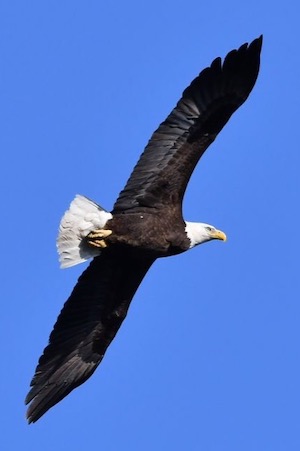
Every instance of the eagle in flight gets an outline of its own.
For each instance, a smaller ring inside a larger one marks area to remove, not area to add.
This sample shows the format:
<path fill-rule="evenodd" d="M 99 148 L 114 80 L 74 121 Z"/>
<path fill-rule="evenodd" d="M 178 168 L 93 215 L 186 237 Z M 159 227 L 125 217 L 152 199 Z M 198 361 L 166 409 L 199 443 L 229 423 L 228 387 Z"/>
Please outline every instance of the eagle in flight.
<path fill-rule="evenodd" d="M 262 36 L 230 52 L 223 61 L 218 57 L 194 79 L 170 114 L 153 134 L 121 193 L 117 199 L 110 213 L 86 197 L 77 195 L 61 220 L 57 245 L 62 267 L 69 267 L 93 257 L 88 268 L 83 272 L 63 308 L 50 335 L 49 342 L 39 360 L 26 401 L 29 405 L 27 416 L 29 423 L 37 421 L 43 414 L 91 376 L 102 360 L 106 351 L 126 316 L 131 300 L 147 272 L 157 258 L 175 255 L 186 251 L 197 245 L 214 239 L 226 240 L 225 234 L 211 225 L 200 222 L 188 222 L 183 219 L 182 203 L 187 184 L 198 161 L 236 110 L 245 102 L 255 84 L 259 71 Z"/>

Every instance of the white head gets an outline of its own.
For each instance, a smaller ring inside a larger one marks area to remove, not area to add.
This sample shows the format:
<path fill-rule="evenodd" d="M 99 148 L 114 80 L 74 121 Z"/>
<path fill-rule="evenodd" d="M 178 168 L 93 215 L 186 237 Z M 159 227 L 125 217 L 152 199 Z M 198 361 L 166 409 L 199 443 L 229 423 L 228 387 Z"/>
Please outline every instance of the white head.
<path fill-rule="evenodd" d="M 190 248 L 208 241 L 215 239 L 226 241 L 226 236 L 224 232 L 217 230 L 214 226 L 204 223 L 186 222 L 185 230 L 188 237 L 190 241 Z"/>

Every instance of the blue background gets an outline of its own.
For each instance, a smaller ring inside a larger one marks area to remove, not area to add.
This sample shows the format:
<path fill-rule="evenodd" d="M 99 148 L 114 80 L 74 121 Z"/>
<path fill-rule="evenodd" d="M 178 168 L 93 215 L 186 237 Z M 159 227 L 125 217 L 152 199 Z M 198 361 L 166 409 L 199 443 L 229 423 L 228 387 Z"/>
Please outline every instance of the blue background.
<path fill-rule="evenodd" d="M 0 343 L 1 349 L 1 450 L 85 451 L 89 449 L 118 450 L 292 451 L 300 449 L 299 422 L 300 388 L 299 343 L 300 339 L 299 274 L 299 79 L 299 10 L 296 2 L 254 1 L 250 4 L 234 0 L 209 2 L 188 0 L 105 2 L 58 1 L 2 2 L 0 6 L 0 118 L 1 255 L 2 278 Z M 84 266 L 63 271 L 59 269 L 55 243 L 60 218 L 76 193 L 85 194 L 109 210 L 151 134 L 175 105 L 183 90 L 199 72 L 215 58 L 262 34 L 264 38 L 261 70 L 257 84 L 246 104 L 237 112 L 198 165 L 189 185 L 184 204 L 186 220 L 210 222 L 227 233 L 228 243 L 213 242 L 176 257 L 159 261 L 153 266 L 136 295 L 127 318 L 100 367 L 92 378 L 50 411 L 36 425 L 26 426 L 24 401 L 34 369 L 58 314 Z"/>

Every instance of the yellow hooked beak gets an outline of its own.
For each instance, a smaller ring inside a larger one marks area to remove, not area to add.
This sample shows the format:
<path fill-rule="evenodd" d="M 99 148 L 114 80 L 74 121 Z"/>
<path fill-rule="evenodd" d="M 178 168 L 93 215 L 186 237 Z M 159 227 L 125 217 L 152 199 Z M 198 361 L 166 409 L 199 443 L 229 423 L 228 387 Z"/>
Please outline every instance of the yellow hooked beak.
<path fill-rule="evenodd" d="M 213 239 L 217 239 L 221 240 L 225 242 L 227 239 L 226 234 L 223 232 L 219 230 L 215 230 L 211 232 L 211 235 Z"/>

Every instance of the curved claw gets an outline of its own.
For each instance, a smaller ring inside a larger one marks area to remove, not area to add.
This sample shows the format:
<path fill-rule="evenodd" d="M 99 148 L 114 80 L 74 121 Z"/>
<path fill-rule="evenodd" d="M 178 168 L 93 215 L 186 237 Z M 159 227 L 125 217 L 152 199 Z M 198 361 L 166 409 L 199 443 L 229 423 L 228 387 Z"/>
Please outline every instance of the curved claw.
<path fill-rule="evenodd" d="M 107 243 L 105 242 L 105 238 L 106 238 L 112 234 L 112 230 L 104 229 L 100 229 L 91 232 L 86 236 L 86 240 L 88 244 L 94 247 L 101 248 L 105 248 L 107 247 Z"/>

